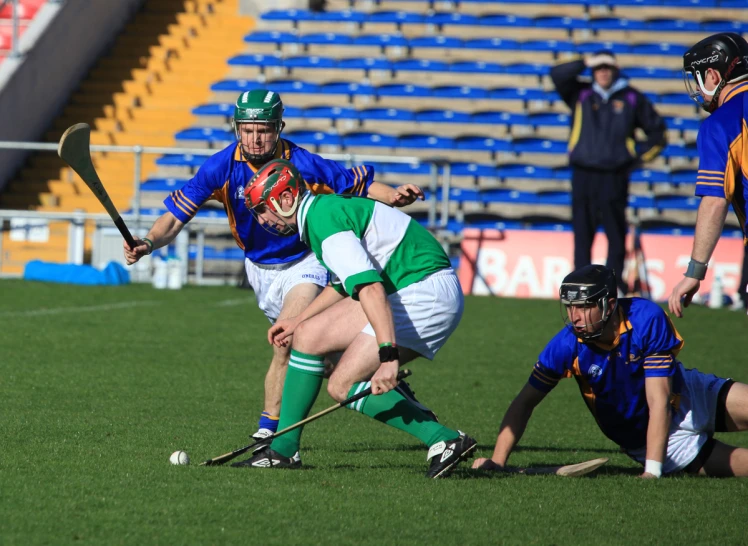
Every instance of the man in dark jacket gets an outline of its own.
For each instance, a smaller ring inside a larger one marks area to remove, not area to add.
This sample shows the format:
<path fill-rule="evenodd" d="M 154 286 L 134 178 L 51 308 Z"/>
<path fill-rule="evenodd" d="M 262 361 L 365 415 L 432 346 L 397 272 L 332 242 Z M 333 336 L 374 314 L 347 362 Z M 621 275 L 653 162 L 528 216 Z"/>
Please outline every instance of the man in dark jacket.
<path fill-rule="evenodd" d="M 554 66 L 550 74 L 557 92 L 573 112 L 571 132 L 568 148 L 572 175 L 572 221 L 575 242 L 574 267 L 578 269 L 591 263 L 591 247 L 598 225 L 602 222 L 609 244 L 607 265 L 615 271 L 621 290 L 625 293 L 628 289 L 622 281 L 627 227 L 625 214 L 628 197 L 629 173 L 636 164 L 653 160 L 666 145 L 666 126 L 648 99 L 637 90 L 629 86 L 627 79 L 621 75 L 614 54 L 609 51 L 600 51 L 585 60 L 579 60 Z M 594 80 L 590 83 L 577 80 L 586 68 L 591 68 Z M 646 141 L 636 143 L 633 133 L 638 126 L 647 136 Z"/>

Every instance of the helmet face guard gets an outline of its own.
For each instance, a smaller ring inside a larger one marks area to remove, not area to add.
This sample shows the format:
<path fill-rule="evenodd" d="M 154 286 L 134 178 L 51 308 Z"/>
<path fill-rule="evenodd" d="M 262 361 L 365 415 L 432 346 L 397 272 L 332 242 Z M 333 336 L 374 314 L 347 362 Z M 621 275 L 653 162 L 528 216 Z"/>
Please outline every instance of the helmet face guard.
<path fill-rule="evenodd" d="M 275 235 L 290 236 L 298 233 L 298 226 L 287 221 L 294 215 L 303 196 L 306 191 L 306 186 L 301 175 L 296 167 L 290 162 L 284 159 L 277 159 L 269 162 L 256 172 L 249 184 L 245 189 L 245 205 L 255 217 L 263 228 Z M 281 195 L 286 192 L 290 192 L 293 201 L 289 210 L 284 211 L 281 204 Z M 270 215 L 274 221 L 272 225 L 262 219 L 259 215 Z"/>
<path fill-rule="evenodd" d="M 261 165 L 274 158 L 277 149 L 283 127 L 282 115 L 284 108 L 279 95 L 275 92 L 262 89 L 242 93 L 237 100 L 232 121 L 232 126 L 243 157 L 254 165 Z M 253 129 L 250 142 L 253 148 L 259 140 L 259 151 L 253 152 L 249 145 L 245 146 L 242 140 L 242 132 L 240 126 L 244 124 L 252 124 Z M 264 128 L 261 138 L 258 132 L 259 128 Z M 271 137 L 273 140 L 272 145 L 268 147 L 268 141 Z"/>
<path fill-rule="evenodd" d="M 748 78 L 748 43 L 737 33 L 720 33 L 711 36 L 694 45 L 683 55 L 683 76 L 685 86 L 690 98 L 704 110 L 711 113 L 719 106 L 719 97 L 725 85 L 739 82 Z M 709 69 L 719 74 L 720 80 L 714 90 L 706 90 L 705 83 Z"/>
<path fill-rule="evenodd" d="M 576 336 L 585 340 L 594 340 L 601 336 L 607 324 L 617 308 L 617 289 L 614 271 L 609 268 L 597 265 L 590 265 L 573 272 L 564 279 L 559 290 L 559 294 L 562 316 L 565 324 Z M 579 330 L 572 321 L 571 308 L 582 309 L 585 317 L 585 322 Z M 595 307 L 601 311 L 601 319 L 594 321 L 591 317 L 591 312 Z M 615 301 L 611 307 L 609 301 L 612 297 Z"/>

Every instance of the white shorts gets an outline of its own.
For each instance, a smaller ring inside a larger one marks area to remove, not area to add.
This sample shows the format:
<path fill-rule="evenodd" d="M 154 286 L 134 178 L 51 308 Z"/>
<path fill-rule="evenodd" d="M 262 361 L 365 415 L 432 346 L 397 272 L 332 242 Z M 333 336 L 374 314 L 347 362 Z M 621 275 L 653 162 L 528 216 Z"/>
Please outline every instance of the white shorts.
<path fill-rule="evenodd" d="M 298 260 L 287 264 L 283 264 L 277 268 L 270 268 L 255 264 L 248 259 L 245 259 L 245 266 L 248 280 L 255 293 L 259 307 L 271 322 L 275 322 L 280 314 L 286 295 L 291 289 L 300 284 L 307 283 L 315 284 L 321 287 L 325 287 L 328 281 L 328 272 L 319 262 L 313 254 L 309 253 Z"/>
<path fill-rule="evenodd" d="M 680 396 L 678 408 L 673 411 L 669 433 L 665 461 L 663 465 L 663 474 L 672 473 L 685 469 L 697 456 L 705 443 L 715 433 L 715 421 L 719 392 L 727 379 L 700 372 L 696 369 L 686 369 L 680 365 L 684 380 L 684 386 Z M 630 456 L 644 465 L 646 457 L 646 447 L 627 452 Z"/>
<path fill-rule="evenodd" d="M 393 316 L 397 345 L 411 349 L 431 360 L 457 327 L 463 314 L 464 300 L 461 286 L 454 271 L 450 268 L 431 274 L 422 280 L 388 296 Z M 375 334 L 371 324 L 367 324 L 362 332 L 374 336 Z"/>

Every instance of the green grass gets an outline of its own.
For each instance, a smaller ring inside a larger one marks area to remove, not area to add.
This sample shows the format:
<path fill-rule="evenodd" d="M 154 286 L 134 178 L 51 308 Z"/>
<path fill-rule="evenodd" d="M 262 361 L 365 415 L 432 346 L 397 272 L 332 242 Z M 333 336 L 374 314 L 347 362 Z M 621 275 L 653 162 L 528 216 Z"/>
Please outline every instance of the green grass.
<path fill-rule="evenodd" d="M 461 468 L 450 479 L 436 482 L 424 479 L 426 450 L 411 437 L 343 409 L 308 426 L 303 437 L 303 470 L 292 472 L 173 466 L 167 460 L 174 450 L 185 449 L 195 463 L 245 445 L 261 410 L 262 382 L 271 351 L 264 341 L 267 324 L 249 292 L 231 288 L 188 288 L 178 292 L 156 291 L 146 286 L 82 288 L 3 280 L 0 294 L 0 544 L 431 544 L 444 543 L 471 544 L 731 544 L 746 543 L 748 480 L 681 477 L 652 481 L 637 480 L 638 468 L 599 432 L 572 380 L 564 381 L 537 410 L 512 464 L 565 464 L 605 455 L 612 460 L 594 477 L 577 479 L 548 476 L 490 476 Z M 443 422 L 478 437 L 481 456 L 490 455 L 501 415 L 527 378 L 542 346 L 561 326 L 558 306 L 555 302 L 469 298 L 463 323 L 434 363 L 416 361 L 411 383 L 419 398 L 436 410 Z M 746 380 L 744 315 L 693 307 L 677 325 L 687 344 L 680 356 L 687 366 Z M 748 447 L 748 435 L 730 435 L 728 442 Z M 332 405 L 324 393 L 313 412 Z"/>

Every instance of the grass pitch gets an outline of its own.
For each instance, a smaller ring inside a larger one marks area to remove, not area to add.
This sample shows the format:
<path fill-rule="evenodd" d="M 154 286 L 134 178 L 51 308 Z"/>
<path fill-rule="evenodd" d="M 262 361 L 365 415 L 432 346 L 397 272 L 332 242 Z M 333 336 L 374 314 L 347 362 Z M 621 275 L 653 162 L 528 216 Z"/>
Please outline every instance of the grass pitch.
<path fill-rule="evenodd" d="M 246 444 L 262 408 L 262 385 L 271 350 L 264 341 L 267 324 L 249 292 L 231 288 L 189 288 L 175 292 L 154 290 L 149 287 L 83 288 L 2 280 L 0 292 L 0 544 L 439 544 L 736 544 L 748 542 L 748 480 L 674 477 L 657 481 L 637 480 L 640 469 L 599 432 L 572 380 L 565 381 L 539 406 L 511 463 L 515 465 L 566 464 L 602 456 L 612 459 L 595 476 L 584 478 L 488 475 L 461 467 L 449 480 L 433 482 L 424 478 L 426 449 L 410 436 L 343 409 L 308 426 L 302 440 L 303 470 L 282 472 L 198 467 L 196 463 Z M 462 324 L 435 362 L 415 361 L 410 382 L 421 401 L 433 407 L 445 424 L 465 430 L 480 441 L 479 457 L 491 454 L 501 416 L 528 376 L 540 350 L 561 325 L 556 302 L 469 298 Z M 676 324 L 687 343 L 680 357 L 687 366 L 748 381 L 748 366 L 745 355 L 746 318 L 743 314 L 692 307 Z M 194 463 L 186 468 L 169 465 L 169 455 L 178 448 L 188 452 Z M 732 444 L 748 446 L 748 433 L 722 436 Z M 314 412 L 334 404 L 323 391 Z"/>

